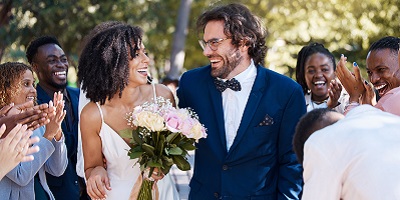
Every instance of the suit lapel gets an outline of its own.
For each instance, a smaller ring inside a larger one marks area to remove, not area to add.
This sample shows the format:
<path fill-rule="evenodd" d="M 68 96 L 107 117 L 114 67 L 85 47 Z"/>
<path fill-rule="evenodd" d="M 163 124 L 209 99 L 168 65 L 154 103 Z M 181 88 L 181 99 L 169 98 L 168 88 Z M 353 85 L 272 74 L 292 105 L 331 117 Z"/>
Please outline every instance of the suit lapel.
<path fill-rule="evenodd" d="M 265 86 L 266 78 L 266 74 L 261 72 L 262 66 L 258 66 L 257 69 L 257 75 L 251 91 L 242 117 L 240 125 L 238 129 L 237 134 L 231 147 L 229 151 L 229 152 L 233 152 L 233 151 L 239 143 L 245 134 L 252 119 L 262 98 L 266 85 Z M 230 154 L 228 152 L 228 158 Z"/>
<path fill-rule="evenodd" d="M 225 135 L 224 118 L 222 102 L 222 97 L 221 93 L 217 90 L 213 81 L 212 79 L 208 84 L 208 91 L 210 92 L 210 96 L 213 108 L 214 114 L 217 120 L 217 122 L 218 132 L 223 149 L 226 151 L 226 139 Z"/>

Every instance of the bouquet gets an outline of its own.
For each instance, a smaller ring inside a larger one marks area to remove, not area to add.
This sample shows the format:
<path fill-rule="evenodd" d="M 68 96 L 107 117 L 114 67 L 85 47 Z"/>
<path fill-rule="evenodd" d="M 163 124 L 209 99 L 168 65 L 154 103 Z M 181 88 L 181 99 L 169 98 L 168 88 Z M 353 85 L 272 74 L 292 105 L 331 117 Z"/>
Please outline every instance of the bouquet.
<path fill-rule="evenodd" d="M 152 189 L 154 181 L 151 177 L 155 168 L 164 174 L 168 173 L 174 164 L 181 170 L 186 171 L 190 169 L 190 165 L 186 158 L 188 151 L 195 150 L 194 142 L 198 142 L 198 140 L 207 136 L 205 127 L 199 122 L 198 117 L 190 108 L 182 109 L 175 108 L 169 100 L 162 97 L 157 97 L 154 101 L 144 103 L 143 105 L 135 107 L 133 111 L 127 114 L 128 125 L 134 128 L 134 130 L 124 130 L 121 134 L 125 137 L 131 138 L 131 149 L 127 152 L 131 159 L 138 159 L 142 173 L 144 176 L 137 199 L 152 199 Z"/>

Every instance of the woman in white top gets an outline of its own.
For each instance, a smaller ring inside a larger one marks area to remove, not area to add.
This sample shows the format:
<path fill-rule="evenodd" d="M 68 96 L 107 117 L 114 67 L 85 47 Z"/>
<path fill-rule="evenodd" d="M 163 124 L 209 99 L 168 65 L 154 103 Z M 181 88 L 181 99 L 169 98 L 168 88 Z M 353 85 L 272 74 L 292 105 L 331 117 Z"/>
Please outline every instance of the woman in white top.
<path fill-rule="evenodd" d="M 312 43 L 303 47 L 298 54 L 296 69 L 296 81 L 302 86 L 305 97 L 307 108 L 307 112 L 317 108 L 330 108 L 344 114 L 344 109 L 348 102 L 349 97 L 346 91 L 342 87 L 335 74 L 336 66 L 335 59 L 332 53 L 321 44 L 317 43 Z"/>
<path fill-rule="evenodd" d="M 173 94 L 166 86 L 159 84 L 155 85 L 155 92 L 151 84 L 147 84 L 148 78 L 148 66 L 150 61 L 142 41 L 142 30 L 138 27 L 116 22 L 102 24 L 95 28 L 87 40 L 79 61 L 78 78 L 82 88 L 90 102 L 83 109 L 80 117 L 80 125 L 84 163 L 85 176 L 87 180 L 87 191 L 92 199 L 129 199 L 133 187 L 136 181 L 141 174 L 137 160 L 131 160 L 127 154 L 130 148 L 129 143 L 130 139 L 121 137 L 118 132 L 125 129 L 132 129 L 128 124 L 126 116 L 133 108 L 153 99 L 153 92 L 174 102 Z M 169 175 L 164 177 L 153 175 L 154 179 L 161 179 L 157 184 L 159 189 L 160 199 L 171 200 L 180 198 Z M 103 162 L 104 157 L 106 161 L 106 166 Z"/>

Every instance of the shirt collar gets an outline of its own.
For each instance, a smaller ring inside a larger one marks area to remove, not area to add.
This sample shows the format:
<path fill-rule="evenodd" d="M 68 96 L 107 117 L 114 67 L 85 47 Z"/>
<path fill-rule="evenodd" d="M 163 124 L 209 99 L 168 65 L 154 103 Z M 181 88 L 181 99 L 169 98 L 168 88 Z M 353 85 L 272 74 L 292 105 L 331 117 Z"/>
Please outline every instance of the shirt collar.
<path fill-rule="evenodd" d="M 257 70 L 255 65 L 253 59 L 251 59 L 251 62 L 248 68 L 239 74 L 234 77 L 237 80 L 241 83 L 248 82 L 246 81 L 251 81 L 250 77 L 255 77 L 257 74 Z"/>

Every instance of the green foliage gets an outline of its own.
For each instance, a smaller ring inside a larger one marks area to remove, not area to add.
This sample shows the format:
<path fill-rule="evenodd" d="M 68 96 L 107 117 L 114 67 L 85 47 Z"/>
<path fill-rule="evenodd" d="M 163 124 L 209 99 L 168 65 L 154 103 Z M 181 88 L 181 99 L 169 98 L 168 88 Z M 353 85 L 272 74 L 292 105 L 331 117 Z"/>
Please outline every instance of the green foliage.
<path fill-rule="evenodd" d="M 356 61 L 364 69 L 367 50 L 371 43 L 386 35 L 398 36 L 400 28 L 399 0 L 250 0 L 238 0 L 262 18 L 269 33 L 267 40 L 269 50 L 266 59 L 266 67 L 284 74 L 293 77 L 298 51 L 305 45 L 311 42 L 321 42 L 333 53 L 338 60 L 341 53 L 345 54 L 350 62 Z M 35 37 L 47 34 L 57 36 L 70 59 L 70 65 L 76 67 L 83 38 L 93 27 L 101 22 L 111 20 L 120 20 L 132 24 L 141 26 L 145 32 L 145 45 L 154 60 L 152 74 L 157 78 L 164 77 L 165 63 L 169 59 L 173 34 L 180 1 L 174 0 L 118 0 L 112 1 L 84 0 L 14 0 L 11 19 L 8 25 L 0 27 L 0 49 L 5 49 L 5 55 L 2 61 L 18 61 L 25 60 L 24 53 L 27 44 Z M 203 55 L 197 41 L 203 37 L 195 31 L 196 18 L 211 5 L 215 5 L 236 2 L 232 0 L 193 0 L 190 16 L 187 43 L 185 49 L 186 54 L 184 68 L 189 69 L 208 64 L 208 60 Z"/>
<path fill-rule="evenodd" d="M 139 127 L 134 130 L 124 130 L 119 132 L 120 136 L 126 138 L 132 138 L 132 146 L 128 153 L 131 159 L 138 159 L 138 162 L 142 170 L 149 168 L 151 173 L 156 168 L 160 169 L 164 174 L 168 173 L 173 164 L 176 164 L 179 169 L 186 171 L 190 169 L 190 165 L 186 157 L 188 155 L 188 151 L 195 150 L 194 139 L 186 137 L 180 133 L 170 133 L 169 131 L 149 132 L 145 128 Z"/>

